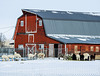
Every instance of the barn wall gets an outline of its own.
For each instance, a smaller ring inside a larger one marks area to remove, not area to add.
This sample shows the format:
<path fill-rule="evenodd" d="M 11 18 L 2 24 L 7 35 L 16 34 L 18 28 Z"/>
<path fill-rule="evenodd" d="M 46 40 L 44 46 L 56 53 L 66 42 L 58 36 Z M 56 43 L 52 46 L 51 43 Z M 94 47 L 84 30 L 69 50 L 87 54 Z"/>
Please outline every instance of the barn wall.
<path fill-rule="evenodd" d="M 92 53 L 100 54 L 100 45 L 90 44 L 68 44 L 67 43 L 66 48 L 68 48 L 68 53 L 74 53 L 75 51 L 75 46 L 79 47 L 77 49 L 77 51 L 81 51 L 81 53 L 88 52 L 86 53 L 94 54 Z M 99 47 L 99 52 L 96 52 L 96 47 Z M 91 51 L 91 46 L 93 46 L 93 51 Z"/>

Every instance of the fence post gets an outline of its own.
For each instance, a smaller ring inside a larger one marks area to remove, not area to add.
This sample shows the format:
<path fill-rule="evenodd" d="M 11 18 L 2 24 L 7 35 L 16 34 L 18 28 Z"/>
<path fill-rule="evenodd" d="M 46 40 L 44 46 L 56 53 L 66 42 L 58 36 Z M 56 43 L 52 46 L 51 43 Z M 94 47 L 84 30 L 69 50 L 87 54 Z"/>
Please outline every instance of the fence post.
<path fill-rule="evenodd" d="M 24 56 L 24 47 L 23 49 L 23 58 Z"/>

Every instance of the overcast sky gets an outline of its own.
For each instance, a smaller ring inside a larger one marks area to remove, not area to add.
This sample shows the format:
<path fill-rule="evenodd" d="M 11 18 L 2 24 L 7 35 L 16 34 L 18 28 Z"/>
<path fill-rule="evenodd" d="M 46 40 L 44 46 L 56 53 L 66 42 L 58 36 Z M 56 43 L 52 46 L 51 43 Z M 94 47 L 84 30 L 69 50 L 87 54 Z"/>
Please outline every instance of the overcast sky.
<path fill-rule="evenodd" d="M 16 27 L 17 18 L 22 15 L 22 13 L 21 9 L 27 9 L 25 8 L 31 9 L 35 9 L 50 10 L 54 10 L 69 11 L 84 12 L 100 12 L 100 0 L 0 0 L 0 33 L 3 33 L 6 37 L 7 39 L 11 39 L 13 37 L 14 31 L 15 25 Z"/>

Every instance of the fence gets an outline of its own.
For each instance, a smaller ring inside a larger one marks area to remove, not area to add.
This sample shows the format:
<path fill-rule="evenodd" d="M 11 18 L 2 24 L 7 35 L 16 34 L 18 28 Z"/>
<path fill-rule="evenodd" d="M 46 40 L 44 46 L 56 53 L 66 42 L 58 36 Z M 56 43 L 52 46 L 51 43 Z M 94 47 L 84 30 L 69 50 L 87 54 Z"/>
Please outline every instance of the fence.
<path fill-rule="evenodd" d="M 44 53 L 47 58 L 48 56 L 51 57 L 57 57 L 60 53 L 67 54 L 75 53 L 75 51 L 71 50 L 68 51 L 67 47 L 66 49 L 64 48 L 51 48 L 53 49 L 47 48 L 41 49 L 37 48 L 39 49 L 35 48 L 36 49 L 32 48 L 21 48 L 23 49 L 15 48 L 0 48 L 0 57 L 3 55 L 9 55 L 14 54 L 15 50 L 17 53 L 20 53 L 22 57 L 28 57 L 26 56 L 30 53 L 34 54 L 35 53 L 39 54 L 37 53 Z M 95 52 L 91 51 L 93 52 L 89 51 L 84 51 L 86 52 L 83 51 L 81 51 L 81 53 L 85 53 L 85 52 L 89 53 L 90 54 L 95 54 L 93 53 L 98 54 L 100 55 L 100 52 Z M 79 50 L 78 52 L 80 52 Z"/>
<path fill-rule="evenodd" d="M 55 48 L 52 49 L 48 48 L 41 49 L 37 48 L 39 49 L 35 48 L 36 49 L 32 48 L 19 48 L 21 49 L 17 48 L 0 48 L 0 57 L 3 55 L 10 55 L 15 53 L 13 52 L 21 53 L 19 54 L 23 57 L 28 57 L 26 56 L 30 53 L 34 54 L 35 53 L 39 54 L 37 53 L 44 53 L 45 55 L 45 57 L 51 56 L 52 57 L 57 57 L 59 53 L 61 53 L 66 49 L 61 48 L 63 49 Z"/>
<path fill-rule="evenodd" d="M 15 51 L 14 48 L 0 48 L 0 57 L 3 55 L 7 55 L 14 54 Z"/>

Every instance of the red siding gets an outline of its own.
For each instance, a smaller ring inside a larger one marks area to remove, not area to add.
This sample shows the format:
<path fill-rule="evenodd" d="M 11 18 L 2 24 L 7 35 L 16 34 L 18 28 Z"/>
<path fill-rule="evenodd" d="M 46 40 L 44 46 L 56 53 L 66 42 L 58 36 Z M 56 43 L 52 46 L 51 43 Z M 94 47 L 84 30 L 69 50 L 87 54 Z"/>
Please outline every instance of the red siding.
<path fill-rule="evenodd" d="M 26 31 L 32 33 L 32 32 L 36 32 L 37 31 L 36 28 L 36 16 L 31 14 L 28 14 L 27 17 L 27 22 Z"/>
<path fill-rule="evenodd" d="M 99 52 L 96 52 L 96 46 L 98 46 L 100 48 L 100 45 L 90 44 L 67 44 L 66 48 L 68 48 L 69 52 L 70 53 L 74 53 L 75 50 L 74 49 L 75 46 L 78 46 L 78 51 L 82 50 L 81 51 L 81 53 L 87 52 L 90 53 L 97 53 L 100 54 L 100 50 L 99 48 Z M 94 48 L 92 52 L 90 48 L 91 48 L 92 45 Z"/>

